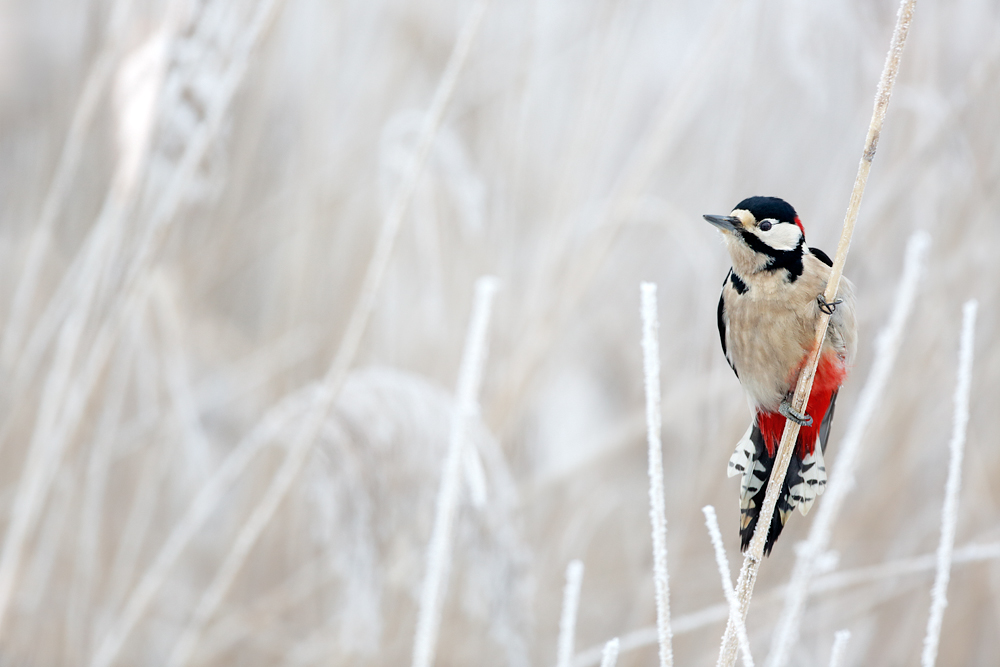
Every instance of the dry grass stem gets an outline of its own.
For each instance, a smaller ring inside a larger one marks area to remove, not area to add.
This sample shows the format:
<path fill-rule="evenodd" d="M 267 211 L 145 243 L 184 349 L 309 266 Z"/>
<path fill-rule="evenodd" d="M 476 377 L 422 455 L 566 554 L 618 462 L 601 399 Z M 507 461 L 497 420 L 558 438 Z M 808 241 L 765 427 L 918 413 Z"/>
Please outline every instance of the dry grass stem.
<path fill-rule="evenodd" d="M 426 569 L 422 590 L 411 667 L 431 667 L 434 659 L 451 558 L 454 526 L 459 504 L 461 473 L 469 422 L 479 413 L 479 394 L 487 352 L 488 334 L 493 298 L 497 289 L 497 278 L 487 276 L 477 279 L 471 318 L 465 343 L 455 395 L 455 404 L 451 421 L 448 448 L 443 467 L 437 501 L 435 520 L 428 547 Z"/>
<path fill-rule="evenodd" d="M 579 560 L 573 560 L 568 565 L 566 569 L 564 592 L 559 627 L 557 658 L 557 667 L 571 667 L 574 653 L 575 630 L 584 570 L 584 564 Z"/>
<path fill-rule="evenodd" d="M 606 643 L 602 652 L 600 667 L 616 667 L 619 650 L 619 638 L 613 638 Z"/>
<path fill-rule="evenodd" d="M 915 0 L 902 0 L 888 53 L 880 80 L 864 149 L 845 218 L 843 229 L 824 297 L 829 302 L 835 301 L 870 169 L 875 153 L 915 6 Z M 787 419 L 773 467 L 760 513 L 757 526 L 744 560 L 737 586 L 742 616 L 746 617 L 772 516 L 782 487 L 800 425 Z M 805 413 L 830 317 L 828 313 L 820 313 L 811 354 L 797 380 L 792 406 L 799 413 Z M 735 663 L 736 655 L 735 621 L 731 621 L 727 627 L 720 651 L 720 664 L 730 667 Z"/>
<path fill-rule="evenodd" d="M 829 664 L 829 667 L 841 667 L 851 634 L 849 630 L 844 629 L 836 632 L 834 638 Z"/>
<path fill-rule="evenodd" d="M 736 622 L 736 629 L 743 661 L 745 667 L 753 667 L 754 663 L 751 653 L 745 625 L 739 613 L 739 608 L 732 582 L 729 565 L 722 539 L 714 506 L 709 505 L 702 508 L 706 520 L 706 524 L 713 547 L 722 585 L 724 596 L 729 607 L 730 618 L 734 618 Z"/>
<path fill-rule="evenodd" d="M 657 286 L 652 283 L 641 283 L 641 310 L 643 330 L 642 341 L 646 404 L 650 514 L 652 536 L 655 592 L 660 663 L 661 667 L 670 667 L 673 663 L 672 636 L 670 618 L 669 585 L 667 562 L 665 502 L 664 498 L 661 429 L 660 364 L 658 335 L 659 327 L 657 311 Z"/>
<path fill-rule="evenodd" d="M 921 659 L 922 667 L 932 667 L 936 662 L 944 612 L 947 605 L 947 592 L 953 558 L 954 544 L 962 479 L 961 470 L 969 418 L 969 404 L 974 352 L 975 326 L 978 304 L 977 300 L 970 300 L 964 304 L 958 367 L 958 376 L 954 397 L 954 414 L 952 434 L 949 445 L 950 459 L 941 522 L 941 534 L 937 554 L 936 574 L 932 592 L 932 600 Z"/>

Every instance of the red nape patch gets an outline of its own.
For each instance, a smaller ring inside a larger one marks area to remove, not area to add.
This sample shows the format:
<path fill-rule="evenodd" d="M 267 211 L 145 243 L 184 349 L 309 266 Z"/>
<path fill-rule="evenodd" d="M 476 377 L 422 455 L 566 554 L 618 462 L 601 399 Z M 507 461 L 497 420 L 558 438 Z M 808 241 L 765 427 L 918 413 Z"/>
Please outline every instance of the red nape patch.
<path fill-rule="evenodd" d="M 804 228 L 798 216 L 796 216 L 794 220 L 795 223 L 799 228 L 802 233 L 802 234 L 804 240 L 805 233 L 804 235 Z"/>
<path fill-rule="evenodd" d="M 806 411 L 813 419 L 812 426 L 801 426 L 796 444 L 796 454 L 800 459 L 813 452 L 819 433 L 820 427 L 829 407 L 833 393 L 841 386 L 848 372 L 836 354 L 828 353 L 821 357 L 817 370 Z M 773 457 L 784 430 L 786 418 L 779 413 L 760 411 L 757 416 L 757 424 L 762 434 L 769 456 Z"/>

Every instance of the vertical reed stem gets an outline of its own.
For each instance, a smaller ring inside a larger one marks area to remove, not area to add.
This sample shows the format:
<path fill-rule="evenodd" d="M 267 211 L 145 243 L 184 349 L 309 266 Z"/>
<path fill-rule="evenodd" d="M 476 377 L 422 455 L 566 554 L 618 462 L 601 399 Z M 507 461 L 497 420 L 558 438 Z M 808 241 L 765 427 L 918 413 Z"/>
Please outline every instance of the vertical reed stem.
<path fill-rule="evenodd" d="M 650 513 L 654 561 L 654 580 L 656 601 L 660 667 L 669 667 L 673 666 L 672 635 L 670 623 L 669 586 L 667 562 L 665 503 L 664 498 L 661 429 L 660 366 L 658 341 L 657 288 L 654 283 L 642 283 L 641 290 L 643 333 L 642 341 L 646 400 Z"/>
<path fill-rule="evenodd" d="M 867 180 L 875 153 L 915 7 L 916 0 L 901 0 L 895 28 L 875 98 L 873 113 L 846 215 L 840 240 L 824 296 L 829 303 L 835 300 L 852 238 Z M 740 613 L 745 619 L 755 583 L 771 521 L 799 430 L 798 423 L 787 420 L 773 467 L 755 532 L 746 554 L 737 585 L 737 596 L 740 602 Z M 814 341 L 810 358 L 799 375 L 791 407 L 801 413 L 805 412 L 830 318 L 829 314 L 821 313 L 817 322 Z M 720 650 L 720 665 L 731 667 L 736 660 L 736 621 L 730 616 Z"/>

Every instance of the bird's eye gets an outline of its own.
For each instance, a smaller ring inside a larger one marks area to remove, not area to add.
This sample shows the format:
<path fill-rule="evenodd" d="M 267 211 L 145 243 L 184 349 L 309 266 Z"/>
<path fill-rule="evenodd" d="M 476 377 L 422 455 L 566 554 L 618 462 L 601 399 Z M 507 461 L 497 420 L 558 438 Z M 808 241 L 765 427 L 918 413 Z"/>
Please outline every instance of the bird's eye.
<path fill-rule="evenodd" d="M 759 228 L 761 231 L 765 231 L 765 232 L 770 230 L 772 226 L 772 223 L 768 220 L 764 220 L 759 224 Z"/>

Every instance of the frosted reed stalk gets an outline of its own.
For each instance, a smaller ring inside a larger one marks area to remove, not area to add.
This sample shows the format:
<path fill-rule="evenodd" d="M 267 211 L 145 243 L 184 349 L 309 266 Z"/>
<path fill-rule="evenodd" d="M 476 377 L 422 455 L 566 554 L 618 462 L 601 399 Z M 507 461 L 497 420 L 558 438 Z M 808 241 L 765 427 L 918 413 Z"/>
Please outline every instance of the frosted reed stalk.
<path fill-rule="evenodd" d="M 915 0 L 901 0 L 894 31 L 876 94 L 873 112 L 839 243 L 824 296 L 827 302 L 835 301 L 868 177 L 878 142 L 915 6 Z M 799 430 L 799 424 L 786 419 L 785 428 L 779 445 L 754 534 L 746 553 L 737 586 L 737 594 L 741 607 L 741 615 L 745 618 L 748 609 L 771 521 L 784 480 Z M 805 413 L 830 318 L 829 314 L 821 313 L 817 321 L 812 351 L 798 378 L 791 406 L 799 413 Z M 720 649 L 720 665 L 731 667 L 736 661 L 736 643 L 735 622 L 729 622 Z"/>
<path fill-rule="evenodd" d="M 643 327 L 642 346 L 643 350 L 646 403 L 650 513 L 654 562 L 654 578 L 660 663 L 661 667 L 668 667 L 673 664 L 672 643 L 672 633 L 670 625 L 669 586 L 667 562 L 665 503 L 664 499 L 661 428 L 660 367 L 658 340 L 657 289 L 655 283 L 641 283 L 641 308 Z"/>
<path fill-rule="evenodd" d="M 603 650 L 600 667 L 616 667 L 619 650 L 619 638 L 613 638 L 606 643 Z"/>
<path fill-rule="evenodd" d="M 558 640 L 557 667 L 571 667 L 574 650 L 575 631 L 584 567 L 583 563 L 579 560 L 573 560 L 567 566 Z"/>
<path fill-rule="evenodd" d="M 729 564 L 725 551 L 714 506 L 708 505 L 702 508 L 713 547 L 716 561 L 719 571 L 725 598 L 729 607 L 730 619 L 734 619 L 743 661 L 745 667 L 753 667 L 754 663 L 752 657 L 744 620 L 739 612 L 739 606 L 732 583 Z"/>
<path fill-rule="evenodd" d="M 784 606 L 773 636 L 771 650 L 767 663 L 769 667 L 783 667 L 798 637 L 799 628 L 809 589 L 809 583 L 815 571 L 815 561 L 827 550 L 835 524 L 845 499 L 854 485 L 854 475 L 858 462 L 863 438 L 881 400 L 893 370 L 923 274 L 925 257 L 930 243 L 929 234 L 921 231 L 911 235 L 906 248 L 903 271 L 893 302 L 893 308 L 888 321 L 876 339 L 874 360 L 870 372 L 862 389 L 844 437 L 838 448 L 836 464 L 822 502 L 818 506 L 807 540 L 799 545 Z"/>
<path fill-rule="evenodd" d="M 448 450 L 444 463 L 438 497 L 434 524 L 429 544 L 411 664 L 415 667 L 429 667 L 433 664 L 451 558 L 454 522 L 458 508 L 463 454 L 469 423 L 479 412 L 479 393 L 487 351 L 488 330 L 493 298 L 497 288 L 497 279 L 488 275 L 477 280 L 472 314 L 464 348 L 456 390 L 455 404 L 451 419 Z"/>
<path fill-rule="evenodd" d="M 959 494 L 961 487 L 961 469 L 969 417 L 969 403 L 973 358 L 974 332 L 978 303 L 974 299 L 966 302 L 963 309 L 963 321 L 959 357 L 958 379 L 954 396 L 954 414 L 952 434 L 949 446 L 950 460 L 942 516 L 940 541 L 937 552 L 937 564 L 935 580 L 932 592 L 932 600 L 921 661 L 922 667 L 933 667 L 937 656 L 943 615 L 947 604 L 947 592 L 954 547 L 955 531 L 958 515 Z"/>
<path fill-rule="evenodd" d="M 836 632 L 834 638 L 829 665 L 829 667 L 840 667 L 845 653 L 847 645 L 851 635 L 849 630 L 844 629 Z"/>

